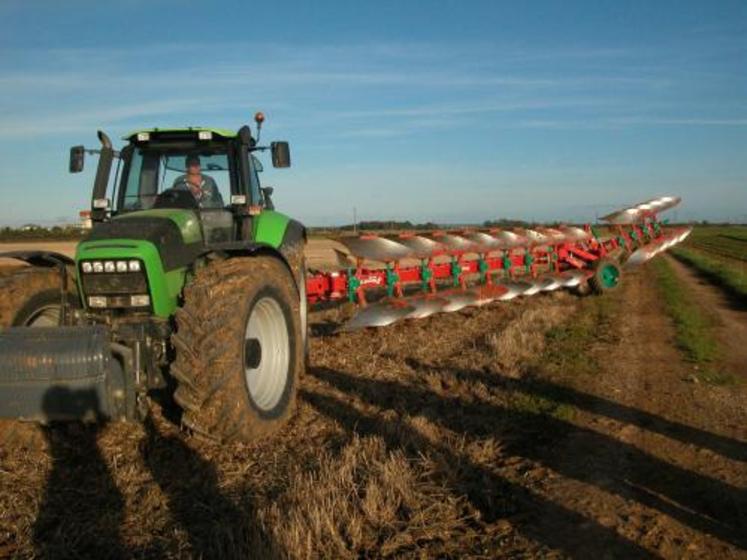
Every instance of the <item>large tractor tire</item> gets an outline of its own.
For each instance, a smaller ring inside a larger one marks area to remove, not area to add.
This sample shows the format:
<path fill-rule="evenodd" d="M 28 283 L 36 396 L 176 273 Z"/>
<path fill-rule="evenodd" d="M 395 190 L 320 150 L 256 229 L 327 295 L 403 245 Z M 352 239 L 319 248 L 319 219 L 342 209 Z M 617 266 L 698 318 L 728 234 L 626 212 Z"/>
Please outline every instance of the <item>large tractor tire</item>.
<path fill-rule="evenodd" d="M 299 294 L 292 276 L 283 261 L 269 256 L 214 261 L 197 272 L 195 278 L 185 289 L 183 306 L 176 312 L 176 331 L 172 338 L 176 356 L 170 370 L 178 383 L 173 397 L 183 410 L 182 423 L 196 434 L 220 441 L 253 441 L 273 433 L 289 418 L 295 405 L 295 397 L 300 376 L 304 366 L 304 347 Z"/>
<path fill-rule="evenodd" d="M 2 296 L 0 300 L 0 328 L 24 326 L 36 327 L 43 326 L 55 326 L 60 324 L 61 310 L 60 272 L 55 268 L 51 269 L 30 267 L 22 267 L 10 274 L 0 277 L 0 292 Z M 73 302 L 78 296 L 71 294 L 67 300 Z"/>
<path fill-rule="evenodd" d="M 608 258 L 601 258 L 595 262 L 593 275 L 589 280 L 589 285 L 592 291 L 597 294 L 602 294 L 616 289 L 620 284 L 622 273 L 620 266 L 616 261 Z"/>

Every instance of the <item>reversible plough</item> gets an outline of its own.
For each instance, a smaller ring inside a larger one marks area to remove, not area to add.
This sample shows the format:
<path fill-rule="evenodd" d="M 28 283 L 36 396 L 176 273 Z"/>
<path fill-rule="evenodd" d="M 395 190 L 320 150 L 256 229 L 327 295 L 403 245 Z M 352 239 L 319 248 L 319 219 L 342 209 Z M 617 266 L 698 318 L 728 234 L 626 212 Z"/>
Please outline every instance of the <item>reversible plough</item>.
<path fill-rule="evenodd" d="M 456 311 L 469 306 L 477 306 L 564 288 L 573 288 L 582 293 L 593 291 L 599 293 L 613 289 L 619 284 L 623 267 L 639 265 L 684 239 L 690 232 L 690 228 L 668 227 L 658 217 L 659 213 L 678 204 L 681 198 L 666 195 L 610 214 L 601 219 L 607 224 L 602 228 L 591 225 L 509 230 L 489 229 L 454 230 L 386 235 L 367 234 L 338 238 L 353 257 L 336 250 L 341 270 L 314 272 L 307 278 L 307 297 L 310 304 L 346 300 L 360 306 L 361 310 L 343 326 L 343 330 L 385 326 L 404 319 L 420 319 L 436 313 Z"/>

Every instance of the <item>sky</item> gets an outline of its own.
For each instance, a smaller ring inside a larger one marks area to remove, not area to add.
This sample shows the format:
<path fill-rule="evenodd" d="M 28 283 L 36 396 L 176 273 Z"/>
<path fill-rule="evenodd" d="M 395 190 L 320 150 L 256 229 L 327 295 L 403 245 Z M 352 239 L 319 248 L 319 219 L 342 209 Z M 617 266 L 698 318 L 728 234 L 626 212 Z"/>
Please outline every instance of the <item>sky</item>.
<path fill-rule="evenodd" d="M 580 221 L 662 194 L 683 196 L 677 219 L 747 220 L 747 3 L 743 1 L 571 2 L 430 1 L 202 2 L 159 0 L 36 2 L 1 0 L 0 9 L 0 225 L 73 221 L 89 205 L 95 161 L 89 159 L 84 174 L 67 173 L 68 149 L 75 143 L 97 148 L 96 129 L 117 138 L 134 129 L 156 126 L 213 126 L 237 129 L 260 110 L 267 114 L 262 140 L 289 140 L 294 166 L 279 171 L 266 164 L 262 183 L 274 186 L 276 207 L 310 226 L 351 223 L 355 207 L 359 219 L 397 219 L 458 223 L 504 218 Z"/>

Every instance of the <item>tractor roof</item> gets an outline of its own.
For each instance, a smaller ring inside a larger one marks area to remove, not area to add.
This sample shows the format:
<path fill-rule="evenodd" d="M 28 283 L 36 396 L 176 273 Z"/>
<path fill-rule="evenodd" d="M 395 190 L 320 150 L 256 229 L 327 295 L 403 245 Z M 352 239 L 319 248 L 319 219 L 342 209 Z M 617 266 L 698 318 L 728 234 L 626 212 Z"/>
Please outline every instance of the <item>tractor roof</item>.
<path fill-rule="evenodd" d="M 139 133 L 163 133 L 186 132 L 191 132 L 210 131 L 215 135 L 227 138 L 235 138 L 238 132 L 221 128 L 203 127 L 195 126 L 193 127 L 169 128 L 153 128 L 136 130 L 129 133 L 122 137 L 123 140 L 132 140 L 136 138 Z"/>

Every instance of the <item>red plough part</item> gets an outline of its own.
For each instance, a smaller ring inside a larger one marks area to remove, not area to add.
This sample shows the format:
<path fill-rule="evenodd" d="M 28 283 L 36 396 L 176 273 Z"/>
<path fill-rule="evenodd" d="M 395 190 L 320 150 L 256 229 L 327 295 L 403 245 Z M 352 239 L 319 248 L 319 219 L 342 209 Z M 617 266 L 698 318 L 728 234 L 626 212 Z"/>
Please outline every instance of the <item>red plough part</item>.
<path fill-rule="evenodd" d="M 307 298 L 310 305 L 333 301 L 347 301 L 359 304 L 363 309 L 344 326 L 343 330 L 386 326 L 403 319 L 420 319 L 431 315 L 564 288 L 591 288 L 599 293 L 614 288 L 620 283 L 621 267 L 638 266 L 683 240 L 691 231 L 687 228 L 667 228 L 658 218 L 658 213 L 680 203 L 678 197 L 661 197 L 613 213 L 603 218 L 609 225 L 604 236 L 593 226 L 502 230 L 443 231 L 382 236 L 369 234 L 338 239 L 354 258 L 337 254 L 342 269 L 329 272 L 312 271 L 307 278 Z M 370 266 L 372 262 L 383 263 L 383 267 Z"/>

